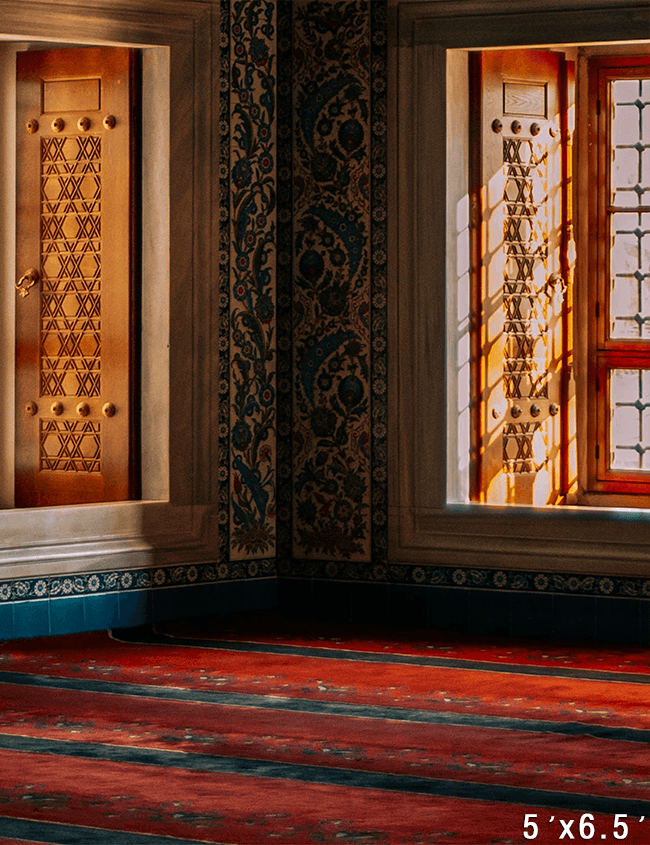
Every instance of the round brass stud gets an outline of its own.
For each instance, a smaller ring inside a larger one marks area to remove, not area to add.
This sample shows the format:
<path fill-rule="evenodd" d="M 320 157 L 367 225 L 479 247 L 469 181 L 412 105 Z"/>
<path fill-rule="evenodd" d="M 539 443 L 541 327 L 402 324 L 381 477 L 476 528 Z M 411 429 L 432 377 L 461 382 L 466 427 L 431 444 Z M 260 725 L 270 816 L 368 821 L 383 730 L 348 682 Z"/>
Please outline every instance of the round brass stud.
<path fill-rule="evenodd" d="M 114 404 L 110 402 L 104 404 L 102 408 L 102 412 L 106 417 L 110 417 L 114 416 L 116 412 L 116 408 Z"/>
<path fill-rule="evenodd" d="M 26 404 L 25 408 L 25 412 L 30 416 L 34 416 L 38 411 L 38 407 L 36 403 L 31 401 Z"/>
<path fill-rule="evenodd" d="M 77 404 L 76 411 L 79 416 L 86 417 L 90 412 L 90 406 L 85 402 Z"/>
<path fill-rule="evenodd" d="M 85 132 L 90 128 L 91 122 L 88 117 L 84 116 L 79 119 L 77 123 L 77 126 L 80 131 Z"/>
<path fill-rule="evenodd" d="M 541 129 L 541 127 L 538 123 L 534 122 L 530 125 L 530 129 L 531 135 L 536 136 L 540 133 Z"/>
<path fill-rule="evenodd" d="M 59 133 L 64 129 L 65 125 L 65 121 L 60 117 L 51 122 L 52 128 L 55 132 Z"/>
<path fill-rule="evenodd" d="M 511 124 L 511 129 L 514 134 L 520 134 L 522 130 L 522 125 L 520 121 L 518 120 L 513 120 Z"/>
<path fill-rule="evenodd" d="M 549 412 L 551 416 L 556 416 L 559 412 L 560 409 L 558 404 L 556 403 L 551 403 L 549 406 Z"/>
<path fill-rule="evenodd" d="M 523 411 L 520 405 L 516 404 L 514 405 L 513 405 L 511 409 L 511 413 L 512 417 L 516 419 L 522 415 Z"/>
<path fill-rule="evenodd" d="M 56 416 L 60 416 L 63 412 L 64 408 L 61 402 L 54 402 L 51 406 L 51 412 Z"/>
<path fill-rule="evenodd" d="M 530 410 L 531 416 L 534 418 L 540 416 L 542 408 L 537 404 L 535 403 L 531 405 Z"/>
<path fill-rule="evenodd" d="M 115 127 L 117 122 L 116 118 L 112 115 L 106 115 L 103 119 L 102 123 L 105 129 L 111 130 Z"/>
<path fill-rule="evenodd" d="M 500 119 L 496 118 L 497 119 L 494 119 L 491 125 L 492 131 L 498 134 L 502 131 L 503 127 L 503 123 Z"/>
<path fill-rule="evenodd" d="M 32 134 L 38 131 L 39 127 L 39 122 L 35 119 L 31 119 L 26 122 L 26 131 Z"/>

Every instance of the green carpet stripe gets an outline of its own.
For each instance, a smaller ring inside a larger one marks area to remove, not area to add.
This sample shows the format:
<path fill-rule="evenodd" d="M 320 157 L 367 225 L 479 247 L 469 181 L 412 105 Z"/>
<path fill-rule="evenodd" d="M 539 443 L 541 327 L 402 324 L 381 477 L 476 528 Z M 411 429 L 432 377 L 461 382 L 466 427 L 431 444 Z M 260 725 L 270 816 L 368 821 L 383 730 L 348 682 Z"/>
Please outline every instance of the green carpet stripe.
<path fill-rule="evenodd" d="M 126 764 L 137 764 L 167 768 L 179 768 L 191 771 L 287 780 L 350 788 L 357 788 L 505 803 L 525 807 L 545 807 L 573 811 L 615 815 L 624 813 L 632 817 L 650 816 L 650 801 L 561 792 L 528 788 L 476 783 L 356 770 L 193 753 L 46 739 L 0 734 L 0 749 L 16 752 L 53 755 Z"/>
<path fill-rule="evenodd" d="M 112 830 L 51 822 L 37 821 L 28 819 L 0 816 L 0 836 L 6 838 L 21 839 L 33 842 L 48 843 L 55 845 L 204 845 L 208 840 L 179 838 L 170 836 Z M 220 845 L 211 839 L 209 845 Z"/>
<path fill-rule="evenodd" d="M 61 689 L 171 701 L 207 703 L 219 706 L 239 707 L 302 713 L 418 723 L 437 724 L 575 736 L 588 736 L 604 740 L 625 741 L 650 744 L 650 730 L 574 722 L 559 722 L 462 713 L 336 702 L 311 699 L 298 699 L 279 696 L 192 690 L 161 686 L 115 682 L 90 679 L 64 678 L 0 671 L 0 683 L 55 689 Z"/>
<path fill-rule="evenodd" d="M 650 674 L 615 672 L 610 671 L 502 663 L 454 658 L 381 653 L 329 648 L 221 640 L 205 640 L 175 637 L 157 633 L 148 628 L 132 628 L 111 631 L 112 635 L 116 640 L 137 644 L 162 644 L 196 648 L 282 655 L 370 663 L 409 665 L 499 673 L 636 684 L 650 685 Z"/>

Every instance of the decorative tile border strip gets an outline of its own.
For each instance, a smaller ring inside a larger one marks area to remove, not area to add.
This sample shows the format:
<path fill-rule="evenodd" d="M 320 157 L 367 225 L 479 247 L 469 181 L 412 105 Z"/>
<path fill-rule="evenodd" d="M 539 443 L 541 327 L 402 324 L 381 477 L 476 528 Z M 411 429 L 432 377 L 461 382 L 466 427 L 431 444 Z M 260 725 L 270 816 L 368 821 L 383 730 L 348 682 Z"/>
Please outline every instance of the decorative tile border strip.
<path fill-rule="evenodd" d="M 219 356 L 219 409 L 217 486 L 220 531 L 219 556 L 221 560 L 228 560 L 230 551 L 229 525 L 230 519 L 230 374 L 231 370 L 230 353 L 230 231 L 231 227 L 230 204 L 230 0 L 220 0 L 220 78 L 219 111 L 220 138 L 219 147 L 219 224 L 220 228 L 219 243 L 219 336 L 218 340 Z"/>
<path fill-rule="evenodd" d="M 0 582 L 0 603 L 39 599 L 92 595 L 145 589 L 150 590 L 171 587 L 203 585 L 225 581 L 258 579 L 276 577 L 277 571 L 275 559 L 257 559 L 249 561 L 227 561 L 222 563 L 181 565 L 79 574 L 47 576 L 35 578 L 21 578 Z"/>
<path fill-rule="evenodd" d="M 388 410 L 387 393 L 387 342 L 388 334 L 387 311 L 387 38 L 387 3 L 374 0 L 370 4 L 371 114 L 371 142 L 370 146 L 371 184 L 371 341 L 372 417 L 371 421 L 372 477 L 371 511 L 372 515 L 372 561 L 386 564 L 388 557 L 388 500 L 387 477 L 388 454 L 387 443 Z"/>
<path fill-rule="evenodd" d="M 277 4 L 277 254 L 276 281 L 277 307 L 277 383 L 278 392 L 277 413 L 277 540 L 276 549 L 279 557 L 290 558 L 292 551 L 293 525 L 293 445 L 292 440 L 293 406 L 292 402 L 293 378 L 293 189 L 293 1 L 280 0 Z"/>
<path fill-rule="evenodd" d="M 294 578 L 381 583 L 523 592 L 637 598 L 650 599 L 650 578 L 617 576 L 605 576 L 534 571 L 526 572 L 514 570 L 427 566 L 407 564 L 395 564 L 301 560 L 283 561 L 279 564 L 278 573 L 279 578 Z"/>
<path fill-rule="evenodd" d="M 276 200 L 277 186 L 276 148 L 276 6 L 269 0 L 239 0 L 230 6 L 230 115 L 230 181 L 228 187 L 230 202 L 230 450 L 230 557 L 234 559 L 264 558 L 276 553 L 276 426 Z"/>

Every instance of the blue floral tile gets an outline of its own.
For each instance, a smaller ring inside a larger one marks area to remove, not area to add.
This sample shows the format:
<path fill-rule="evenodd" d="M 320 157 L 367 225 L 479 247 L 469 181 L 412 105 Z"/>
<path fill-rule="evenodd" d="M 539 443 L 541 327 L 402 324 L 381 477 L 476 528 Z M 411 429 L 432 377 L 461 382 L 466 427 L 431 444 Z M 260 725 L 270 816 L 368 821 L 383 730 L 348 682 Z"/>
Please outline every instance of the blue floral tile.
<path fill-rule="evenodd" d="M 277 505 L 276 498 L 276 281 L 275 276 L 276 254 L 276 12 L 275 3 L 265 0 L 239 1 L 230 6 L 228 42 L 229 46 L 229 163 L 229 198 L 228 221 L 230 301 L 229 329 L 230 479 L 230 557 L 236 560 L 275 554 Z"/>

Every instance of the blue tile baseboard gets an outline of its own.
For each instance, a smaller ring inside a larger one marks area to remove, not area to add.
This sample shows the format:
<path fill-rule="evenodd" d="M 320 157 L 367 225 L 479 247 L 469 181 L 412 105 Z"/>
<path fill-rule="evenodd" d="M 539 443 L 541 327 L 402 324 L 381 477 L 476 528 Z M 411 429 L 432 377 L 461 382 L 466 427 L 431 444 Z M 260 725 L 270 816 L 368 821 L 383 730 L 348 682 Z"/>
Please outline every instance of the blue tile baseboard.
<path fill-rule="evenodd" d="M 0 641 L 20 638 L 77 633 L 119 627 L 130 627 L 159 621 L 241 611 L 274 609 L 277 604 L 276 579 L 266 577 L 247 580 L 165 586 L 151 586 L 140 589 L 124 589 L 75 595 L 51 595 L 36 599 L 28 597 L 22 599 L 0 603 Z"/>
<path fill-rule="evenodd" d="M 401 627 L 441 629 L 468 633 L 536 638 L 572 639 L 650 645 L 650 599 L 645 597 L 626 598 L 565 593 L 534 593 L 514 590 L 482 589 L 467 587 L 444 587 L 421 584 L 386 583 L 382 584 L 289 577 L 278 577 L 278 609 L 287 615 L 333 619 L 352 622 L 379 622 Z"/>
<path fill-rule="evenodd" d="M 335 566 L 311 561 L 302 578 L 288 573 L 286 563 L 278 575 L 262 566 L 258 577 L 236 578 L 227 565 L 188 567 L 16 581 L 0 584 L 0 640 L 133 626 L 174 618 L 276 608 L 288 615 L 346 621 L 524 637 L 578 638 L 596 641 L 650 645 L 650 580 L 639 578 L 618 579 L 536 573 L 484 572 L 480 570 L 451 570 L 341 563 Z M 302 562 L 293 562 L 297 572 Z"/>

